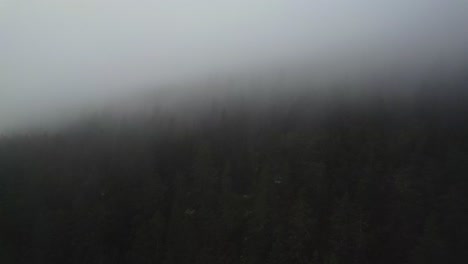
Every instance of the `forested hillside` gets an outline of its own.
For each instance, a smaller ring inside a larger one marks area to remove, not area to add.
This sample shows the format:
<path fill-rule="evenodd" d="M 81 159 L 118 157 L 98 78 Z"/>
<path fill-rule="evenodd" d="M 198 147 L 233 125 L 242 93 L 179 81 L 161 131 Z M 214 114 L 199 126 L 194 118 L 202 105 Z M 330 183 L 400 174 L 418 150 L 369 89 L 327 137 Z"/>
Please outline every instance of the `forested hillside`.
<path fill-rule="evenodd" d="M 409 98 L 379 94 L 362 99 L 337 93 L 326 98 L 316 96 L 311 92 L 285 98 L 273 95 L 271 101 L 256 93 L 254 101 L 248 92 L 225 101 L 203 101 L 190 107 L 185 100 L 178 113 L 160 110 L 157 106 L 146 118 L 108 119 L 104 116 L 92 117 L 57 132 L 5 135 L 0 140 L 0 263 L 97 263 L 194 263 L 325 263 L 329 264 L 348 263 L 362 264 L 389 263 L 463 263 L 468 260 L 468 111 L 465 81 L 422 88 Z"/>

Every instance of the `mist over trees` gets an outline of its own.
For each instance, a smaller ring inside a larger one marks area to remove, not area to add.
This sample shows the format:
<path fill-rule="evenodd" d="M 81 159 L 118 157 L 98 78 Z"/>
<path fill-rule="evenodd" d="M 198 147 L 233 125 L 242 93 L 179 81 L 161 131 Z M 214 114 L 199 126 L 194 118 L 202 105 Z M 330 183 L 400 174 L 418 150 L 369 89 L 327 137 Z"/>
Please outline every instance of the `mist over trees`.
<path fill-rule="evenodd" d="M 248 83 L 258 89 L 238 89 L 237 82 L 227 82 L 228 88 L 217 92 L 156 96 L 153 105 L 145 106 L 145 114 L 116 115 L 106 114 L 89 117 L 53 132 L 6 135 L 0 139 L 0 263 L 330 263 L 462 263 L 467 260 L 468 230 L 468 180 L 468 134 L 467 77 L 462 74 L 443 78 L 439 76 L 409 83 L 397 79 L 339 83 L 331 90 L 306 82 Z M 410 86 L 412 92 L 403 93 Z"/>
<path fill-rule="evenodd" d="M 347 0 L 177 0 L 173 1 L 89 0 L 0 0 L 0 264 L 82 263 L 99 264 L 153 263 L 160 264 L 212 263 L 253 264 L 296 263 L 321 264 L 383 264 L 468 263 L 468 78 L 468 1 L 458 0 Z"/>

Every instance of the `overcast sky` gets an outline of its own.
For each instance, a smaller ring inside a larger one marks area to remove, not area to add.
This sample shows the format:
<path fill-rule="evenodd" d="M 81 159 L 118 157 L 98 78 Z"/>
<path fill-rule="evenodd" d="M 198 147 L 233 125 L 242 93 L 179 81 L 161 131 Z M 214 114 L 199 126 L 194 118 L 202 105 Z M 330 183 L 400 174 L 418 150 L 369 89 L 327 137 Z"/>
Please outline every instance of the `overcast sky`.
<path fill-rule="evenodd" d="M 410 61 L 435 55 L 440 56 L 462 50 L 468 44 L 468 1 L 464 0 L 165 0 L 0 0 L 0 131 L 54 114 L 65 112 L 136 90 L 168 83 L 248 67 L 258 67 L 307 58 L 320 64 L 329 61 L 359 64 L 362 59 L 395 58 Z"/>

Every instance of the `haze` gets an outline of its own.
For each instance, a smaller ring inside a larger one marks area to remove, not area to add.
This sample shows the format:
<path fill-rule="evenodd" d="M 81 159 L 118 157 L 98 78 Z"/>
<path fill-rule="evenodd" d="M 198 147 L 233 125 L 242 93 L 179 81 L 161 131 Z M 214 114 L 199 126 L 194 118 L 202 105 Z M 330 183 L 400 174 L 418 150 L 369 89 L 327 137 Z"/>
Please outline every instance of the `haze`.
<path fill-rule="evenodd" d="M 293 64 L 306 62 L 320 70 L 326 65 L 327 75 L 332 77 L 338 70 L 388 64 L 409 65 L 426 65 L 432 62 L 460 57 L 468 44 L 468 2 L 461 0 L 405 0 L 383 1 L 359 0 L 234 0 L 198 0 L 151 1 L 147 0 L 0 0 L 0 132 L 39 122 L 105 102 L 149 89 L 155 89 L 174 82 L 182 82 L 239 71 L 253 71 L 268 67 L 286 68 Z"/>

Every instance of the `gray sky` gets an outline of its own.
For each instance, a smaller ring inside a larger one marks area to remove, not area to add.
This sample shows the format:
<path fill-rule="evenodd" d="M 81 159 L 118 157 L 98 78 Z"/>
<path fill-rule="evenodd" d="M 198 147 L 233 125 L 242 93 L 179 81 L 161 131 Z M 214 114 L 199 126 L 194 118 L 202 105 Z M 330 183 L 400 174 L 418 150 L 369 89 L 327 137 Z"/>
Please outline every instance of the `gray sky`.
<path fill-rule="evenodd" d="M 141 89 L 178 81 L 250 67 L 275 64 L 307 58 L 320 64 L 331 60 L 336 64 L 358 65 L 367 61 L 395 59 L 410 63 L 430 58 L 456 55 L 468 45 L 468 1 L 462 0 L 232 0 L 0 0 L 0 131 L 42 120 L 46 116 L 52 116 L 72 111 Z"/>

